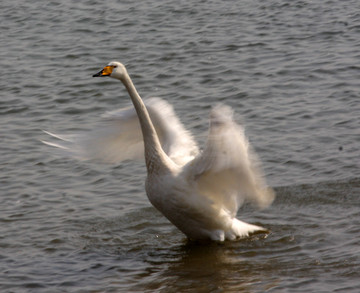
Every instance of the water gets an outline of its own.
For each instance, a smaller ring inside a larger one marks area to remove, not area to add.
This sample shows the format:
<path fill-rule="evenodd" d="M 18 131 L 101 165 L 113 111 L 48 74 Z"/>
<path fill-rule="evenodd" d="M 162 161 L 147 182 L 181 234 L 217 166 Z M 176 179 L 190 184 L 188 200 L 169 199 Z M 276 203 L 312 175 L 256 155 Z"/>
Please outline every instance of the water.
<path fill-rule="evenodd" d="M 0 134 L 0 288 L 2 292 L 340 292 L 360 292 L 360 171 L 359 34 L 360 6 L 358 1 L 200 1 L 195 4 L 187 1 L 35 1 L 5 0 L 0 3 L 1 23 L 0 61 L 2 70 L 0 108 L 1 129 Z M 145 167 L 141 164 L 130 162 L 119 165 L 104 165 L 55 156 L 48 147 L 38 141 L 47 137 L 41 129 L 63 133 L 93 128 L 104 112 L 129 104 L 129 99 L 121 84 L 113 80 L 95 80 L 90 77 L 113 59 L 124 62 L 142 96 L 160 96 L 173 104 L 181 120 L 203 142 L 205 137 L 210 106 L 221 101 L 233 107 L 263 162 L 269 184 L 276 189 L 277 199 L 270 208 L 260 212 L 247 205 L 238 212 L 241 219 L 270 228 L 271 234 L 223 244 L 199 245 L 191 243 L 149 204 L 144 192 Z"/>

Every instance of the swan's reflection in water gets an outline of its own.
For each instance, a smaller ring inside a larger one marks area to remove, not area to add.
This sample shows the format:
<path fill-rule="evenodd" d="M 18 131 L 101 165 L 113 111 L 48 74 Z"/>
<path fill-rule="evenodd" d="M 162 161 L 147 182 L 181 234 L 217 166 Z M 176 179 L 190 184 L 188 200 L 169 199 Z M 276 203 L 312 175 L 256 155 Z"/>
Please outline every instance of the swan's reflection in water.
<path fill-rule="evenodd" d="M 191 242 L 187 242 L 170 250 L 169 261 L 165 269 L 162 258 L 162 263 L 157 263 L 156 260 L 152 261 L 152 270 L 159 268 L 158 272 L 149 272 L 151 276 L 151 281 L 146 277 L 134 287 L 143 290 L 154 290 L 158 292 L 259 292 L 268 290 L 274 287 L 278 284 L 277 280 L 272 276 L 272 264 L 268 261 L 261 262 L 262 258 L 257 255 L 256 248 L 263 245 L 264 238 L 257 237 L 235 242 L 228 242 L 220 244 L 216 243 L 210 243 L 206 245 Z M 154 273 L 157 275 L 155 279 Z"/>
<path fill-rule="evenodd" d="M 279 272 L 284 271 L 282 258 L 284 246 L 291 245 L 291 249 L 298 247 L 298 243 L 294 243 L 289 240 L 276 237 L 278 228 L 274 225 L 274 234 L 259 234 L 239 241 L 219 243 L 214 242 L 202 243 L 190 242 L 151 208 L 145 208 L 140 211 L 130 213 L 125 217 L 92 223 L 88 227 L 81 239 L 83 243 L 78 243 L 87 251 L 96 252 L 93 261 L 100 263 L 108 278 L 112 280 L 110 285 L 120 289 L 124 292 L 263 292 L 279 285 Z M 144 217 L 151 220 L 152 226 L 146 225 L 136 222 L 133 218 L 139 219 L 140 214 Z M 124 229 L 123 233 L 124 237 L 119 237 L 119 228 Z M 276 252 L 280 249 L 281 254 Z M 161 231 L 160 235 L 155 233 Z"/>

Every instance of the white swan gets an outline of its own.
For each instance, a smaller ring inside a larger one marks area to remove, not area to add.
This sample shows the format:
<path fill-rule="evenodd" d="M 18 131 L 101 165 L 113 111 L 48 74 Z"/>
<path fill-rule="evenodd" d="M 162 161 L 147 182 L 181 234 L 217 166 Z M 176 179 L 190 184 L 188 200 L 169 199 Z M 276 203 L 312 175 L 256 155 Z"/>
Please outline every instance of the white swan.
<path fill-rule="evenodd" d="M 267 231 L 267 229 L 240 221 L 235 216 L 242 203 L 247 200 L 263 209 L 271 204 L 275 196 L 271 188 L 266 187 L 258 162 L 248 143 L 242 127 L 233 121 L 231 108 L 220 104 L 211 111 L 209 135 L 205 148 L 201 153 L 192 137 L 184 128 L 174 113 L 172 107 L 161 99 L 151 99 L 145 105 L 133 84 L 124 65 L 118 62 L 111 62 L 93 77 L 107 76 L 121 80 L 128 92 L 135 107 L 109 113 L 108 128 L 100 128 L 89 135 L 61 136 L 47 133 L 64 141 L 60 143 L 46 143 L 64 149 L 81 158 L 99 159 L 110 162 L 139 157 L 139 153 L 144 153 L 147 170 L 146 193 L 151 203 L 169 220 L 190 239 L 222 241 L 245 237 L 257 231 Z"/>

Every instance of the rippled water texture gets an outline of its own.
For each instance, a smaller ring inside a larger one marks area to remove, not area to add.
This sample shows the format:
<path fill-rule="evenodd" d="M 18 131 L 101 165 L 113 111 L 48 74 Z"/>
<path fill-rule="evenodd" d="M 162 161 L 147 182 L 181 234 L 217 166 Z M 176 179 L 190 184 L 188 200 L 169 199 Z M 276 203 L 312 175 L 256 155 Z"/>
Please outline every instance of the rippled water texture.
<path fill-rule="evenodd" d="M 0 5 L 0 60 L 2 72 L 0 83 L 0 292 L 360 292 L 360 167 L 360 99 L 359 95 L 360 65 L 360 5 L 358 1 L 197 1 L 47 1 L 3 0 Z M 276 190 L 277 198 L 270 208 L 259 212 L 246 204 L 238 213 L 240 219 L 270 228 L 272 233 L 239 241 L 205 245 L 191 243 L 149 204 L 144 191 L 145 168 L 143 164 L 128 162 L 118 165 L 105 165 L 56 156 L 49 147 L 39 142 L 47 137 L 41 129 L 62 133 L 91 129 L 100 121 L 102 113 L 131 104 L 121 83 L 109 79 L 95 80 L 90 77 L 113 59 L 125 63 L 142 97 L 158 96 L 170 102 L 183 122 L 201 142 L 205 140 L 210 106 L 222 101 L 233 108 L 262 160 L 268 182 Z"/>

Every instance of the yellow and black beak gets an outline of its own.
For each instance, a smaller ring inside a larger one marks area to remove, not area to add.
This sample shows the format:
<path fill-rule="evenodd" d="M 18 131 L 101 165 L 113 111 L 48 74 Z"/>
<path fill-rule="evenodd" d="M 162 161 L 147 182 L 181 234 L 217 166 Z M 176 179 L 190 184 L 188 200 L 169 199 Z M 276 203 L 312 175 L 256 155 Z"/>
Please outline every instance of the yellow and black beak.
<path fill-rule="evenodd" d="M 103 68 L 105 69 L 103 69 L 99 72 L 93 75 L 93 77 L 99 77 L 106 76 L 110 76 L 114 68 L 114 66 L 109 65 L 105 67 Z"/>

